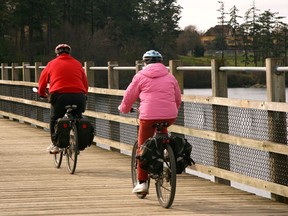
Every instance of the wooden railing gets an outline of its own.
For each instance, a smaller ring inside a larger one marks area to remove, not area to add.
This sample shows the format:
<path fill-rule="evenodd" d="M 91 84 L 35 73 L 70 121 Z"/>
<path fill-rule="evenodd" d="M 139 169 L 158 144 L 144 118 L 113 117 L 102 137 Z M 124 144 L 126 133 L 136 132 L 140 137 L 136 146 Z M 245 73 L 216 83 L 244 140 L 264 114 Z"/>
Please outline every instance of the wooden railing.
<path fill-rule="evenodd" d="M 193 147 L 192 157 L 196 162 L 195 166 L 190 167 L 187 171 L 210 179 L 217 182 L 234 185 L 234 182 L 253 187 L 258 190 L 271 193 L 271 198 L 285 202 L 288 195 L 288 175 L 287 116 L 288 106 L 285 102 L 285 72 L 288 71 L 288 67 L 281 66 L 279 59 L 266 59 L 266 67 L 226 67 L 215 60 L 211 60 L 211 66 L 202 67 L 182 66 L 181 61 L 170 61 L 168 67 L 178 80 L 179 84 L 183 90 L 183 72 L 188 71 L 211 71 L 212 96 L 182 95 L 183 101 L 176 124 L 170 127 L 170 131 L 186 137 Z M 84 66 L 90 85 L 89 90 L 87 110 L 84 114 L 95 124 L 96 132 L 94 140 L 97 145 L 115 149 L 127 154 L 131 153 L 132 145 L 137 136 L 137 123 L 134 114 L 120 114 L 117 109 L 125 90 L 119 90 L 119 74 L 122 70 L 133 74 L 141 69 L 141 64 L 137 62 L 136 66 L 122 67 L 115 62 L 109 62 L 108 66 L 96 67 L 90 62 L 85 62 Z M 32 66 L 24 63 L 20 66 L 1 64 L 0 97 L 0 115 L 21 121 L 27 122 L 40 127 L 48 128 L 49 116 L 49 104 L 39 100 L 32 92 L 31 88 L 37 86 L 37 81 L 43 67 L 40 62 Z M 257 71 L 266 72 L 267 101 L 231 99 L 227 97 L 227 75 L 228 71 Z M 98 71 L 108 72 L 107 88 L 98 88 L 94 86 L 96 82 L 94 74 Z"/>

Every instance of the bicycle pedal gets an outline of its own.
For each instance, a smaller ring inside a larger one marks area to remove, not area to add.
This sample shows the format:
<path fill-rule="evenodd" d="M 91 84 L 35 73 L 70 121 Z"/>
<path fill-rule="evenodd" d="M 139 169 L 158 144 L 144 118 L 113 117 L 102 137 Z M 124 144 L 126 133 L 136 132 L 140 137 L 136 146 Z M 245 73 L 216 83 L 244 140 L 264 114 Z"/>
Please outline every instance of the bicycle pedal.
<path fill-rule="evenodd" d="M 137 194 L 142 195 L 148 195 L 149 194 L 148 190 L 147 192 L 137 192 Z"/>

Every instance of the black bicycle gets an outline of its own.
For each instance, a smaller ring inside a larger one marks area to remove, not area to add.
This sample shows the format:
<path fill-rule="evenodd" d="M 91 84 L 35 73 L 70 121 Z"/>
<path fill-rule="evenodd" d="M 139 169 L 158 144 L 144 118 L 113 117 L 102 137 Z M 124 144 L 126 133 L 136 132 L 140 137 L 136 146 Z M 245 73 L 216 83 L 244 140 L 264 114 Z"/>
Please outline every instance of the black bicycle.
<path fill-rule="evenodd" d="M 53 145 L 59 147 L 59 153 L 53 155 L 54 163 L 56 168 L 60 168 L 63 160 L 63 156 L 66 156 L 66 160 L 67 168 L 70 174 L 74 174 L 76 169 L 78 156 L 81 150 L 84 150 L 87 146 L 91 146 L 93 141 L 94 133 L 94 129 L 92 125 L 89 120 L 77 115 L 77 114 L 73 111 L 77 109 L 77 105 L 71 105 L 65 106 L 66 112 L 64 116 L 56 121 L 55 128 L 55 136 L 53 140 Z M 33 92 L 37 92 L 37 88 L 33 88 Z M 41 99 L 47 99 L 46 97 Z"/>
<path fill-rule="evenodd" d="M 145 198 L 149 194 L 150 182 L 151 178 L 155 180 L 155 184 L 157 196 L 159 202 L 162 207 L 167 208 L 171 207 L 173 203 L 175 197 L 176 189 L 176 163 L 174 153 L 172 148 L 170 144 L 169 145 L 170 139 L 170 135 L 161 133 L 163 128 L 167 127 L 168 123 L 166 122 L 161 122 L 154 125 L 156 130 L 153 138 L 156 138 L 156 140 L 161 140 L 160 146 L 162 144 L 163 154 L 163 170 L 159 173 L 155 174 L 150 172 L 148 175 L 148 192 L 142 193 L 136 193 L 136 196 L 141 199 Z M 138 147 L 138 142 L 136 141 L 133 146 L 132 152 L 131 163 L 131 169 L 133 189 L 135 187 L 138 181 L 137 174 L 138 165 L 139 161 L 139 157 L 137 153 Z M 134 108 L 130 110 L 132 112 L 139 111 Z"/>
<path fill-rule="evenodd" d="M 62 163 L 63 156 L 66 156 L 67 167 L 68 171 L 72 174 L 75 172 L 77 164 L 77 160 L 79 152 L 80 152 L 78 146 L 78 137 L 77 120 L 80 118 L 72 112 L 77 108 L 77 105 L 67 105 L 66 107 L 65 105 L 66 112 L 63 118 L 57 120 L 57 122 L 55 126 L 55 134 L 59 133 L 59 130 L 62 130 L 62 134 L 58 134 L 59 138 L 56 138 L 54 142 L 58 142 L 56 143 L 52 143 L 56 146 L 60 146 L 60 152 L 56 154 L 54 154 L 54 161 L 56 168 L 60 168 L 60 167 Z"/>

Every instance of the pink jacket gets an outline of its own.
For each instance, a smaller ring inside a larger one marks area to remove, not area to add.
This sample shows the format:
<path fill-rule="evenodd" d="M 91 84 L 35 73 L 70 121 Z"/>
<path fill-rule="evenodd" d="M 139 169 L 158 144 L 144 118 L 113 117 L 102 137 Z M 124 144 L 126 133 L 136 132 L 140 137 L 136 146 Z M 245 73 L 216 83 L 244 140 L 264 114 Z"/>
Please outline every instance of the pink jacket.
<path fill-rule="evenodd" d="M 169 119 L 176 118 L 178 114 L 178 110 L 181 104 L 181 92 L 177 81 L 174 77 L 163 64 L 160 63 L 148 64 L 144 69 L 140 71 L 134 76 L 132 81 L 126 90 L 122 101 L 120 107 L 120 111 L 127 114 L 130 110 L 134 102 L 139 98 L 140 100 L 140 114 L 139 118 L 145 120 Z"/>

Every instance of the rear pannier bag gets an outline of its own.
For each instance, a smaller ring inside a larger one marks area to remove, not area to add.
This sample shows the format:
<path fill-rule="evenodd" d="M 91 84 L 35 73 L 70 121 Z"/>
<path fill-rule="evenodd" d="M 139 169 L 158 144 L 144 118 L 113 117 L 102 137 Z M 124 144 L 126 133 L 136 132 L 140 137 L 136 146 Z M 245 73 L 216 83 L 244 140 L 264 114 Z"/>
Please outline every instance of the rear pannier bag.
<path fill-rule="evenodd" d="M 77 120 L 78 139 L 78 146 L 79 150 L 84 150 L 87 146 L 91 146 L 92 142 L 93 144 L 94 132 L 94 128 L 93 126 L 87 118 L 82 118 Z"/>
<path fill-rule="evenodd" d="M 181 174 L 185 169 L 188 166 L 190 166 L 195 163 L 191 157 L 192 147 L 192 145 L 184 138 L 176 136 L 173 136 L 170 143 L 173 149 L 174 155 L 175 155 L 176 165 L 177 174 Z"/>
<path fill-rule="evenodd" d="M 70 129 L 70 123 L 69 119 L 60 118 L 56 121 L 55 128 L 54 145 L 58 146 L 60 148 L 66 148 L 68 145 L 69 147 Z"/>
<path fill-rule="evenodd" d="M 140 163 L 140 167 L 144 170 L 149 173 L 155 174 L 159 174 L 162 172 L 163 168 L 163 158 L 164 150 L 162 142 L 162 139 L 150 138 L 145 141 L 145 143 L 141 145 L 140 150 L 137 157 L 139 159 Z"/>

